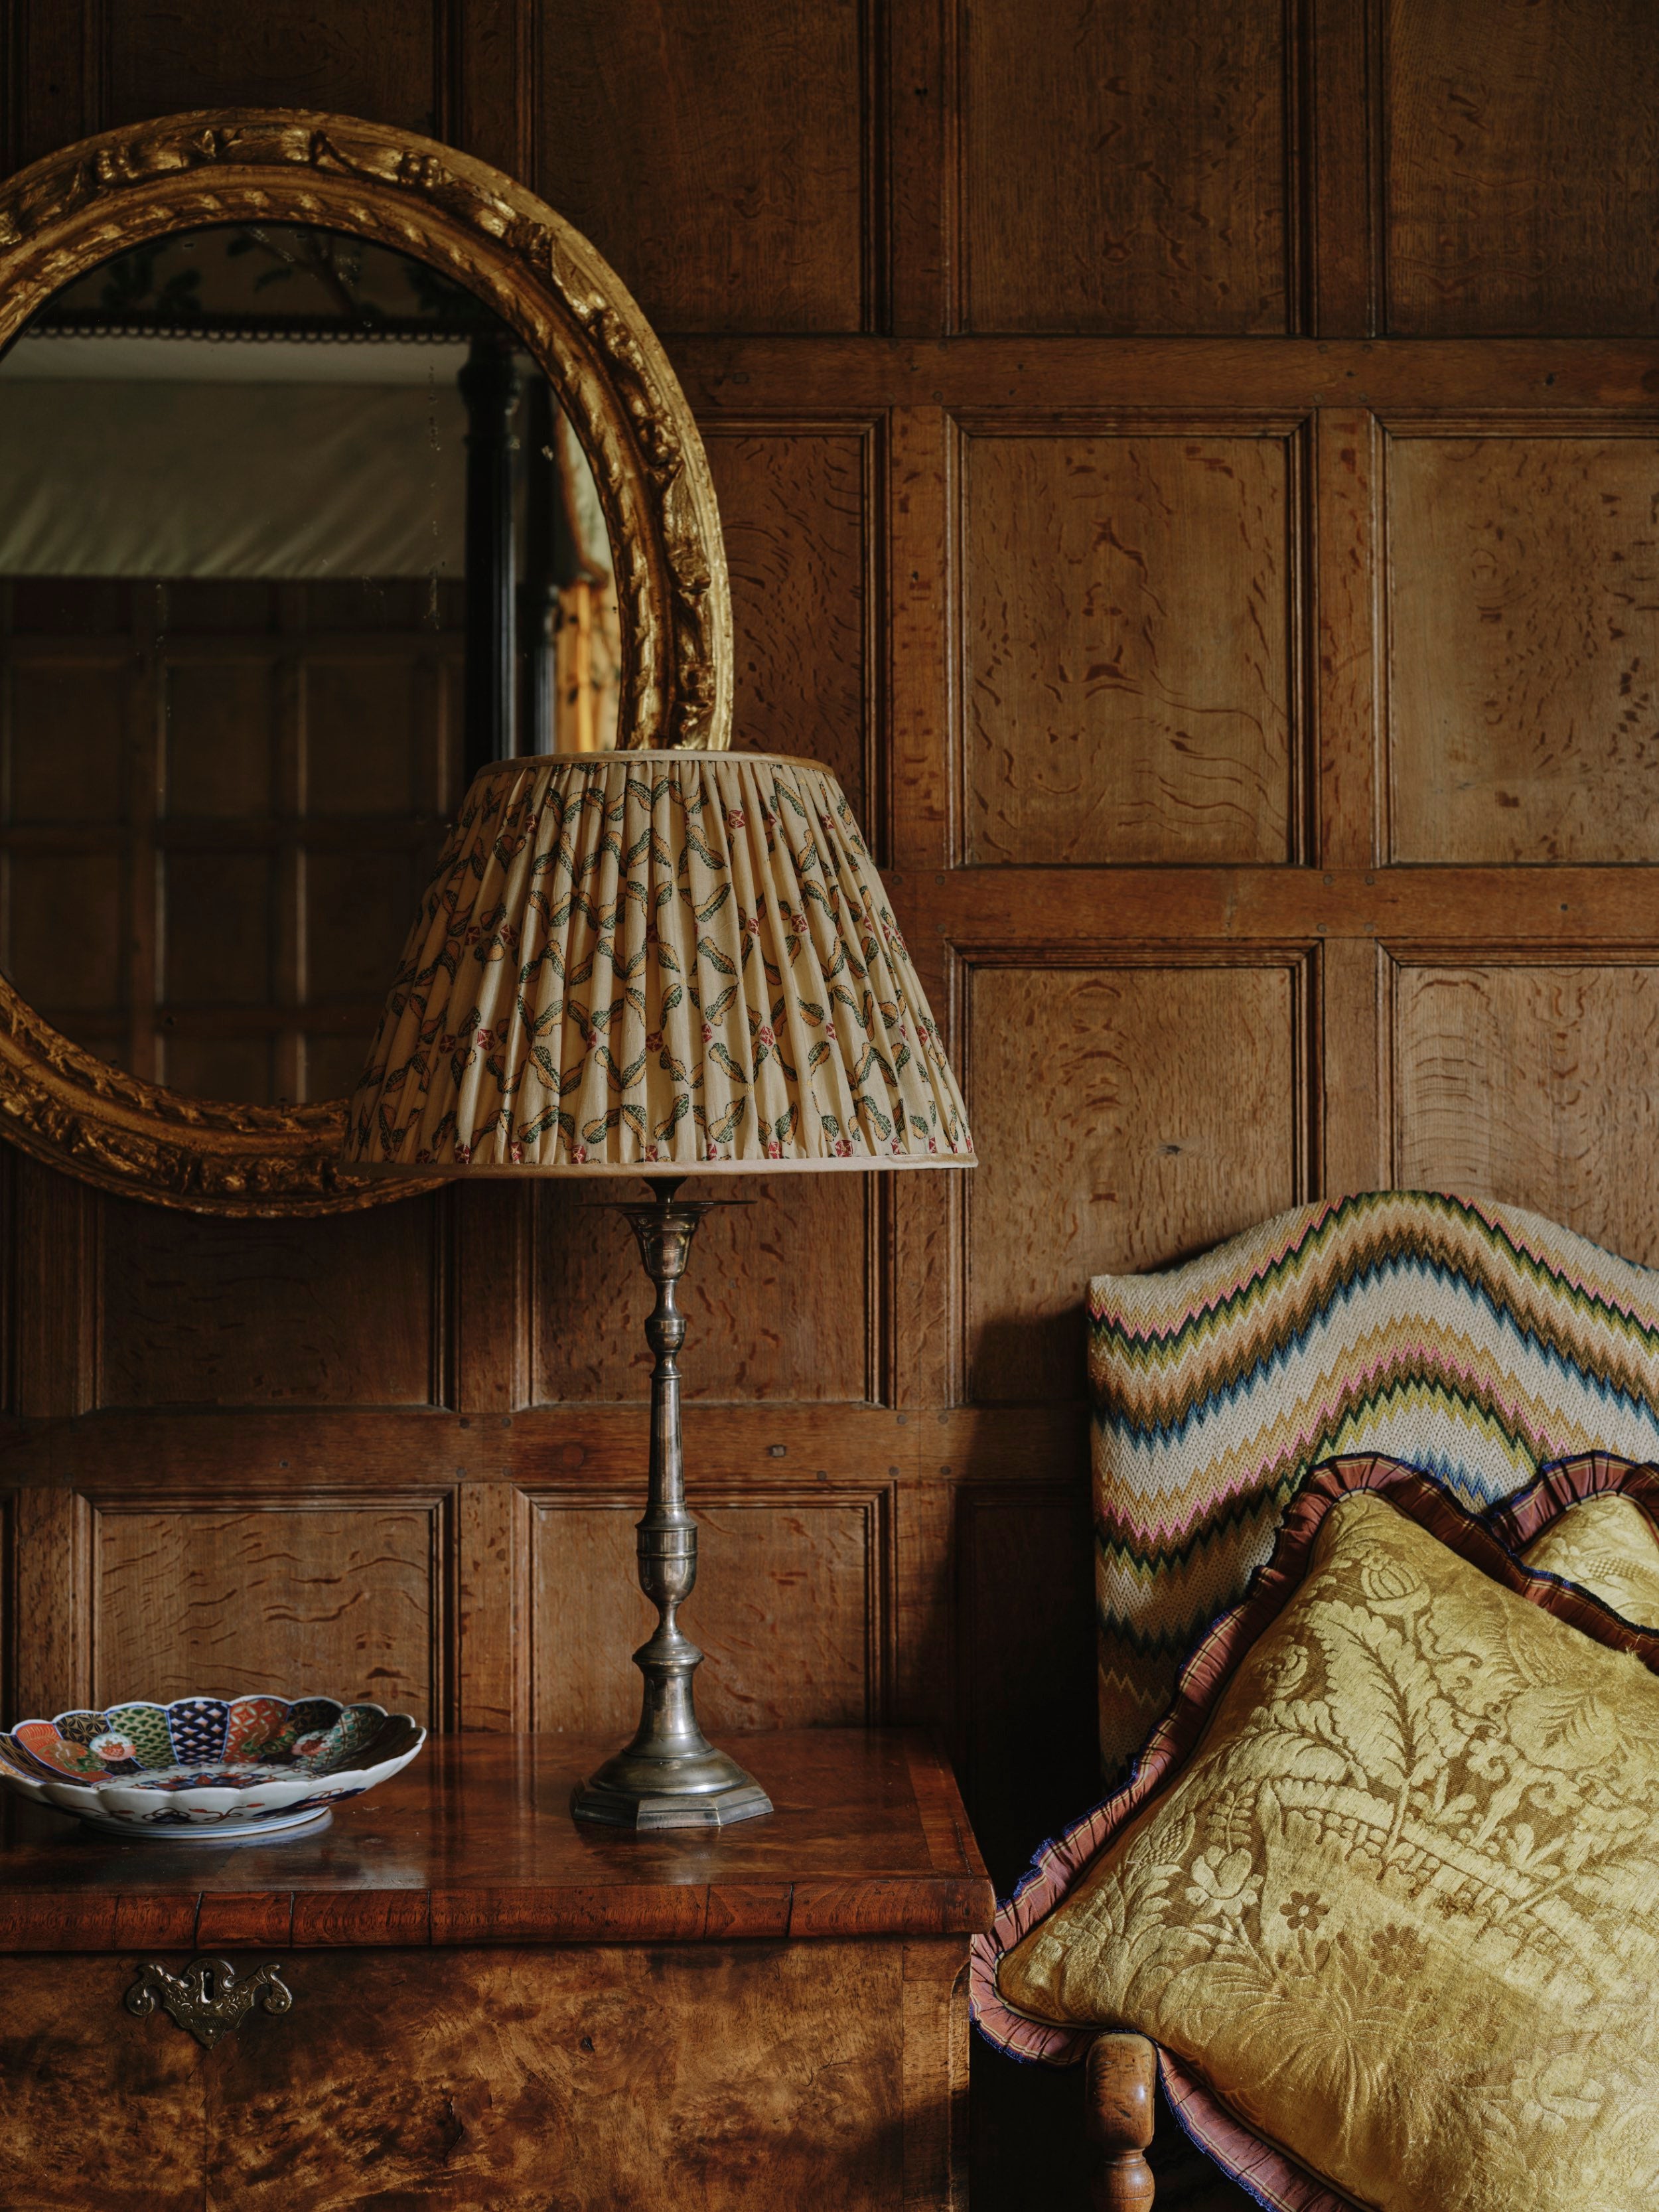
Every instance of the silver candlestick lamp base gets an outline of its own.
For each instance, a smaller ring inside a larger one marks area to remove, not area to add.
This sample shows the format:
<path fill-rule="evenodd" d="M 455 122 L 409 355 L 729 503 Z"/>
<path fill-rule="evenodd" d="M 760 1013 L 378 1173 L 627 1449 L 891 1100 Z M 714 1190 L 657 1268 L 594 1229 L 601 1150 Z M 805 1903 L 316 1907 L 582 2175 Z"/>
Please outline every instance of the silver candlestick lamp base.
<path fill-rule="evenodd" d="M 634 1739 L 572 1793 L 571 1811 L 579 1820 L 638 1831 L 718 1826 L 768 1814 L 774 1808 L 766 1793 L 735 1760 L 708 1742 L 695 1713 L 693 1675 L 703 1656 L 678 1626 L 678 1610 L 695 1586 L 697 1569 L 697 1525 L 684 1504 L 678 1355 L 687 1326 L 675 1300 L 696 1227 L 714 1201 L 680 1201 L 671 1181 L 646 1200 L 620 1206 L 635 1232 L 647 1272 L 656 1286 L 656 1304 L 645 1328 L 653 1355 L 648 1498 L 636 1539 L 640 1586 L 659 1612 L 655 1631 L 633 1657 L 644 1679 L 641 1717 Z"/>

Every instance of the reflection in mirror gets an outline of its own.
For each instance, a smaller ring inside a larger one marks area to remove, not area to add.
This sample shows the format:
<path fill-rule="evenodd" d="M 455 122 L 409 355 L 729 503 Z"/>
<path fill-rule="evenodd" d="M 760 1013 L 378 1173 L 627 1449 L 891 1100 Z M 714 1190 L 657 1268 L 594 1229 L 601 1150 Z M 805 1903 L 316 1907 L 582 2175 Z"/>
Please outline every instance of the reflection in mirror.
<path fill-rule="evenodd" d="M 0 360 L 0 963 L 19 993 L 66 1036 L 139 1076 L 195 1095 L 259 1103 L 326 1100 L 350 1090 L 414 906 L 471 768 L 513 752 L 592 749 L 614 741 L 621 650 L 609 544 L 587 463 L 546 381 L 483 305 L 415 259 L 329 231 L 276 225 L 182 232 L 108 262 L 59 293 Z"/>

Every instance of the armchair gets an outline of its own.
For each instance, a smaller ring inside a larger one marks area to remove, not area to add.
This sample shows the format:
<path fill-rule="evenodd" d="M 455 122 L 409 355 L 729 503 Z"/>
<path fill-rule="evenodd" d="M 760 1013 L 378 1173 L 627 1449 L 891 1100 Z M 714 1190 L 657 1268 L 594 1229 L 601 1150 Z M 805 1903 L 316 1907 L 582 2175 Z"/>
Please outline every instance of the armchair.
<path fill-rule="evenodd" d="M 1181 1660 L 1207 1622 L 1239 1600 L 1309 1468 L 1334 1456 L 1382 1453 L 1431 1474 L 1476 1515 L 1493 1511 L 1559 1461 L 1601 1452 L 1659 1460 L 1659 1273 L 1626 1262 L 1537 1215 L 1443 1194 L 1381 1192 L 1310 1205 L 1279 1217 L 1180 1267 L 1144 1277 L 1097 1277 L 1090 1286 L 1101 1741 L 1106 1777 L 1115 1779 L 1170 1699 Z M 1135 2034 L 1079 2035 L 994 2018 L 994 1956 L 1043 1913 L 1090 1845 L 1087 1821 L 1046 1850 L 999 1921 L 977 1987 L 979 2017 L 994 2040 L 1043 2063 L 1086 2063 L 1095 2212 L 1147 2212 L 1156 2191 L 1148 2160 L 1158 2071 L 1189 2136 L 1249 2175 L 1252 2141 L 1182 2068 Z M 1176 2201 L 1192 2212 L 1304 2200 L 1262 2172 L 1248 2197 L 1221 2179 Z"/>

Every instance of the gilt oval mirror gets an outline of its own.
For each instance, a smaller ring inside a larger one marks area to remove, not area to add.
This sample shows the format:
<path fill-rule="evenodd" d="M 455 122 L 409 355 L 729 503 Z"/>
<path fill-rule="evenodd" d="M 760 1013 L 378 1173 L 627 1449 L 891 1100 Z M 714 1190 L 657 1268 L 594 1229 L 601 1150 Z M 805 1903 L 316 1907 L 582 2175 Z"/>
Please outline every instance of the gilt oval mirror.
<path fill-rule="evenodd" d="M 86 143 L 21 174 L 0 194 L 0 1128 L 30 1152 L 120 1192 L 214 1212 L 321 1211 L 382 1201 L 394 1192 L 336 1173 L 342 1110 L 452 810 L 473 769 L 510 753 L 727 742 L 731 619 L 717 517 L 700 441 L 669 368 L 626 291 L 583 240 L 507 179 L 431 143 L 339 118 L 242 113 L 186 117 Z"/>

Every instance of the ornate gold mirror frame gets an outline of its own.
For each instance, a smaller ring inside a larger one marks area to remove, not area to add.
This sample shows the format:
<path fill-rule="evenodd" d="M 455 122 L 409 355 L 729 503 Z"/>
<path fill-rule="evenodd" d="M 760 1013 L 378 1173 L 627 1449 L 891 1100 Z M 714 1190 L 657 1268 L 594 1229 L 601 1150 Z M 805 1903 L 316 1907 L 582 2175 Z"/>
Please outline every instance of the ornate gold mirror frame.
<path fill-rule="evenodd" d="M 619 746 L 723 749 L 729 743 L 732 651 L 728 579 L 716 505 L 702 445 L 676 379 L 642 313 L 594 247 L 530 192 L 495 169 L 428 139 L 353 118 L 298 111 L 223 110 L 187 113 L 90 138 L 45 159 L 0 185 L 0 347 L 64 285 L 101 262 L 169 231 L 252 220 L 310 224 L 355 234 L 431 264 L 477 296 L 517 333 L 555 388 L 592 468 L 613 550 L 623 643 Z M 136 1079 L 71 1042 L 40 1018 L 0 975 L 0 1131 L 32 1155 L 115 1193 L 197 1211 L 234 1214 L 321 1213 L 385 1202 L 423 1186 L 337 1173 L 344 1102 L 273 1109 L 197 1099 Z"/>

